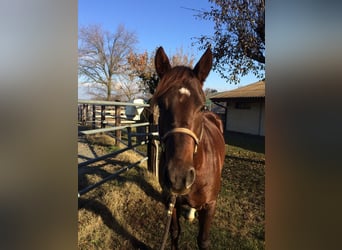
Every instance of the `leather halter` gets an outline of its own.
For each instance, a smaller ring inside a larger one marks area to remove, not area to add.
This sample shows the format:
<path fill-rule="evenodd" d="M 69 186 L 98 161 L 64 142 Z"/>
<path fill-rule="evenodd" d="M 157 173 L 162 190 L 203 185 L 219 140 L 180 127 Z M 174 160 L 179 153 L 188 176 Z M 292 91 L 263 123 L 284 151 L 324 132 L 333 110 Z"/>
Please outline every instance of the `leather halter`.
<path fill-rule="evenodd" d="M 160 141 L 162 141 L 164 142 L 169 135 L 176 133 L 182 133 L 190 136 L 194 139 L 195 145 L 194 153 L 197 153 L 197 148 L 199 143 L 202 138 L 203 134 L 203 124 L 202 122 L 201 134 L 199 139 L 194 132 L 189 129 L 180 127 L 179 128 L 175 128 L 171 130 L 164 134 Z"/>

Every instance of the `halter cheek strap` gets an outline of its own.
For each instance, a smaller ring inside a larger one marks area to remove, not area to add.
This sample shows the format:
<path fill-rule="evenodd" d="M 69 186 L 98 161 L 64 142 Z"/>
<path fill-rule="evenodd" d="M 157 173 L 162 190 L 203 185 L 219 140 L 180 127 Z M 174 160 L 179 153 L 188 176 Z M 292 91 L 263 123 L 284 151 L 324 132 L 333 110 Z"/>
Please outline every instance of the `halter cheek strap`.
<path fill-rule="evenodd" d="M 203 125 L 201 131 L 200 139 L 198 138 L 194 132 L 189 129 L 185 128 L 175 128 L 169 131 L 165 134 L 163 136 L 161 139 L 163 141 L 165 141 L 167 137 L 174 133 L 182 133 L 190 136 L 194 139 L 195 145 L 194 153 L 197 153 L 197 148 L 201 138 L 202 138 L 203 132 Z"/>

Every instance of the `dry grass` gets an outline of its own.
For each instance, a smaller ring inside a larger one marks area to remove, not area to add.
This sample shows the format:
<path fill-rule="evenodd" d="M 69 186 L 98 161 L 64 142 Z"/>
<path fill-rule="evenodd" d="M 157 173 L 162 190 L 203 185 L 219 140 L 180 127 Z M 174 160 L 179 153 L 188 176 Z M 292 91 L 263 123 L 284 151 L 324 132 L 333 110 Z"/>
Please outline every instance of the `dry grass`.
<path fill-rule="evenodd" d="M 99 134 L 94 134 L 85 136 L 86 138 L 90 143 L 105 146 L 110 146 L 115 144 L 115 140 L 114 138 L 110 136 L 105 134 L 106 133 L 97 133 Z"/>
<path fill-rule="evenodd" d="M 155 178 L 146 170 L 146 162 L 135 168 L 134 168 L 123 174 L 116 179 L 108 182 L 79 198 L 79 210 L 78 215 L 79 227 L 78 234 L 79 240 L 78 245 L 79 249 L 153 249 L 158 248 L 160 235 L 158 225 L 163 228 L 164 210 L 164 206 L 161 200 L 161 190 Z M 79 190 L 100 180 L 107 175 L 116 171 L 123 165 L 136 162 L 142 157 L 133 152 L 124 152 L 115 158 L 100 162 L 92 167 L 94 170 L 79 177 Z M 152 224 L 158 226 L 153 230 L 145 230 Z M 100 146 L 96 146 L 96 151 L 104 151 Z M 155 241 L 155 245 L 147 244 Z"/>
<path fill-rule="evenodd" d="M 116 179 L 108 182 L 79 198 L 78 222 L 79 226 L 78 235 L 78 249 L 159 249 L 165 224 L 165 208 L 162 201 L 161 190 L 155 178 L 146 170 L 146 164 L 129 170 Z M 222 187 L 219 197 L 217 209 L 211 232 L 212 249 L 264 249 L 264 193 L 265 189 L 264 182 L 264 154 L 246 150 L 238 147 L 227 145 L 227 155 L 222 175 Z M 98 163 L 95 171 L 84 175 L 79 178 L 79 188 L 84 187 L 119 169 L 121 163 L 134 162 L 142 157 L 130 151 L 112 160 Z M 192 223 L 187 222 L 184 218 L 180 219 L 182 230 L 180 242 L 180 249 L 197 249 L 196 238 L 198 229 L 197 220 Z"/>

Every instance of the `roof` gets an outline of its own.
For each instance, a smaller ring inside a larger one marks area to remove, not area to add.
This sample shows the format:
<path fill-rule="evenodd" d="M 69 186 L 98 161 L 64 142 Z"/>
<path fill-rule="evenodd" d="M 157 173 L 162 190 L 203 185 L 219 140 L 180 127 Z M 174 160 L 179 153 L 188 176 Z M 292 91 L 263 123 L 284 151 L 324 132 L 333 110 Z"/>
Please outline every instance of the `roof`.
<path fill-rule="evenodd" d="M 237 98 L 265 98 L 265 82 L 266 81 L 262 80 L 236 89 L 228 91 L 220 92 L 210 97 L 211 101 L 222 101 L 226 99 Z"/>

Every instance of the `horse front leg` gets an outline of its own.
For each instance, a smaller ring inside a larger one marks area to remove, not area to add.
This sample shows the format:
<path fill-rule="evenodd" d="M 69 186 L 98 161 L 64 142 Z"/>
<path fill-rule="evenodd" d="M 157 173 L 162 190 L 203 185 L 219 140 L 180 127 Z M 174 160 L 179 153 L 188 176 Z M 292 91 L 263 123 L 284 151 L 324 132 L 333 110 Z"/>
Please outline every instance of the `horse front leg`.
<path fill-rule="evenodd" d="M 173 210 L 171 223 L 170 227 L 171 241 L 171 249 L 174 250 L 178 250 L 178 242 L 181 229 L 180 228 L 179 218 L 180 216 L 180 209 L 179 202 L 176 202 L 176 205 Z"/>
<path fill-rule="evenodd" d="M 198 212 L 199 228 L 199 233 L 197 239 L 197 243 L 200 250 L 205 250 L 209 249 L 210 241 L 209 236 L 209 232 L 211 225 L 212 221 L 214 217 L 216 205 L 216 201 L 213 201 L 204 208 Z"/>

